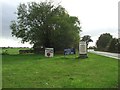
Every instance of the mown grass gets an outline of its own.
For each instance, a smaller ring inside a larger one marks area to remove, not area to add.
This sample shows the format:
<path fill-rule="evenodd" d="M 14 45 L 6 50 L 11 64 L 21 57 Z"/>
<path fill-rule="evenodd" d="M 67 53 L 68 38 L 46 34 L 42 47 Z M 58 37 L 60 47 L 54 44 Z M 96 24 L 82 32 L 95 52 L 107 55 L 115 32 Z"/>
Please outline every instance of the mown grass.
<path fill-rule="evenodd" d="M 118 79 L 118 60 L 97 55 L 89 53 L 89 55 L 88 53 L 89 58 L 83 59 L 75 59 L 76 56 L 74 55 L 69 55 L 65 57 L 62 55 L 56 55 L 52 58 L 47 58 L 43 56 L 45 55 L 33 55 L 35 54 L 27 55 L 21 55 L 17 54 L 3 55 L 2 60 L 3 63 L 2 68 L 3 69 L 2 72 L 3 78 L 2 80 L 3 84 L 3 88 L 113 88 L 117 87 Z"/>

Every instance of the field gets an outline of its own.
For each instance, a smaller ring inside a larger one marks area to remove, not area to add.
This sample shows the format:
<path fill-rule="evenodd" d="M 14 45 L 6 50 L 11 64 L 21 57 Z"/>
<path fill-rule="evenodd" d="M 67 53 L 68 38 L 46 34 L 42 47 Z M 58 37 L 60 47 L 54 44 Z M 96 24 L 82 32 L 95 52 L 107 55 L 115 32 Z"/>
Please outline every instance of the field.
<path fill-rule="evenodd" d="M 65 57 L 62 55 L 55 55 L 55 57 L 51 58 L 47 58 L 43 56 L 45 55 L 37 55 L 31 54 L 21 55 L 17 53 L 19 52 L 13 50 L 11 53 L 10 55 L 3 55 L 2 58 L 2 74 L 3 78 L 2 80 L 3 88 L 114 88 L 118 87 L 118 60 L 97 55 L 89 53 L 89 55 L 88 53 L 89 58 L 83 59 L 76 59 L 77 55 L 69 55 Z M 13 55 L 12 52 L 13 52 L 14 52 Z M 16 52 L 17 52 L 16 55 L 15 52 Z"/>

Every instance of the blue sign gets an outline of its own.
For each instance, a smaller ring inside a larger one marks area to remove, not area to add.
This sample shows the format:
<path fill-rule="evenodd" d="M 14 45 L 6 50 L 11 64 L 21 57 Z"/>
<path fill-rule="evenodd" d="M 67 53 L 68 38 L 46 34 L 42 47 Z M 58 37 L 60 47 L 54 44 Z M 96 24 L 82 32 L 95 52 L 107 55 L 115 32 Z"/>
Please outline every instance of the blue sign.
<path fill-rule="evenodd" d="M 75 49 L 73 48 L 69 49 L 64 49 L 64 55 L 75 54 Z"/>

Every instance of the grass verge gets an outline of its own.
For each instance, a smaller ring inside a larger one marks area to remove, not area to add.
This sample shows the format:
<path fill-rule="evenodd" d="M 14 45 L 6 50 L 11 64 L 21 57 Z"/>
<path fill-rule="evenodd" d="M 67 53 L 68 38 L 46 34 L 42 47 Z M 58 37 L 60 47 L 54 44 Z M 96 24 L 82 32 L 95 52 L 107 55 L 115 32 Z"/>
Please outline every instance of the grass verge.
<path fill-rule="evenodd" d="M 3 62 L 2 66 L 3 70 L 2 69 L 3 79 L 3 88 L 113 88 L 117 87 L 118 79 L 118 60 L 112 58 L 108 58 L 106 57 L 93 54 L 89 53 L 88 56 L 90 58 L 82 59 L 75 59 L 75 55 L 69 55 L 65 57 L 62 55 L 55 55 L 55 57 L 51 58 L 46 58 L 42 55 L 3 55 Z"/>

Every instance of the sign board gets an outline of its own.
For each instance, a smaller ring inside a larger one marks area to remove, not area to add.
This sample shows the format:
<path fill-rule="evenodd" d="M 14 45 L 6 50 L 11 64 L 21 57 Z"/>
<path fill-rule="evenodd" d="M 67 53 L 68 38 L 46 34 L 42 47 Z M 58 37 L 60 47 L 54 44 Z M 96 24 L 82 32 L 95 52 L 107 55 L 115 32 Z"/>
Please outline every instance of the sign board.
<path fill-rule="evenodd" d="M 54 49 L 52 48 L 45 48 L 45 57 L 53 57 L 54 55 Z"/>
<path fill-rule="evenodd" d="M 71 49 L 64 49 L 64 55 L 75 54 L 75 49 L 73 48 Z"/>
<path fill-rule="evenodd" d="M 87 49 L 86 42 L 84 41 L 80 41 L 79 46 L 79 54 L 87 54 Z"/>

